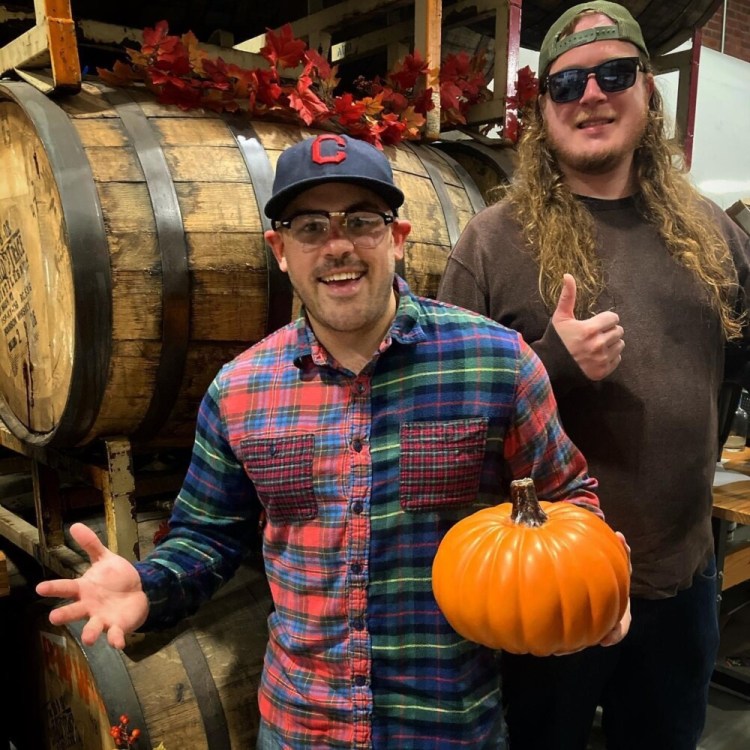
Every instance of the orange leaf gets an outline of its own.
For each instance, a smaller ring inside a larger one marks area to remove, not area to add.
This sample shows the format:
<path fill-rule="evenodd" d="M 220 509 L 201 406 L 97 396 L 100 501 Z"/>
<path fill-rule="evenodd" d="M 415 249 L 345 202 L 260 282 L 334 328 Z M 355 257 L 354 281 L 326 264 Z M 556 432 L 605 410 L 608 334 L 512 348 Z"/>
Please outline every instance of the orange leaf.
<path fill-rule="evenodd" d="M 207 53 L 200 49 L 198 40 L 191 30 L 181 36 L 182 45 L 185 49 L 192 69 L 199 73 L 202 71 L 203 61 L 208 58 Z"/>
<path fill-rule="evenodd" d="M 415 111 L 414 107 L 410 105 L 402 114 L 400 120 L 405 126 L 405 131 L 411 139 L 415 139 L 419 138 L 421 134 L 421 130 L 425 124 L 426 120 L 423 115 Z"/>
<path fill-rule="evenodd" d="M 115 61 L 112 72 L 102 68 L 97 68 L 97 73 L 107 84 L 116 87 L 123 86 L 127 86 L 137 81 L 142 81 L 144 77 L 142 71 L 137 71 L 131 66 L 119 61 Z"/>
<path fill-rule="evenodd" d="M 365 97 L 360 101 L 364 108 L 365 115 L 370 118 L 377 118 L 383 110 L 384 108 L 382 101 L 383 96 L 382 92 L 373 97 Z"/>

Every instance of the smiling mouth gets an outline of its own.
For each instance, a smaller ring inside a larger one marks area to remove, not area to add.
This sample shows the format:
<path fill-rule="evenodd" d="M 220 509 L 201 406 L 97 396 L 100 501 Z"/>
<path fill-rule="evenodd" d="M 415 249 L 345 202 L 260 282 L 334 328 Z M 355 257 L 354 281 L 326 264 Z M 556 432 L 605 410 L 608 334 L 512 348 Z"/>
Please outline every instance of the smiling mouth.
<path fill-rule="evenodd" d="M 319 277 L 319 281 L 326 284 L 354 281 L 358 280 L 364 276 L 364 272 L 340 272 Z"/>
<path fill-rule="evenodd" d="M 576 126 L 580 129 L 586 129 L 606 125 L 611 124 L 615 121 L 611 118 L 590 118 L 582 122 Z"/>

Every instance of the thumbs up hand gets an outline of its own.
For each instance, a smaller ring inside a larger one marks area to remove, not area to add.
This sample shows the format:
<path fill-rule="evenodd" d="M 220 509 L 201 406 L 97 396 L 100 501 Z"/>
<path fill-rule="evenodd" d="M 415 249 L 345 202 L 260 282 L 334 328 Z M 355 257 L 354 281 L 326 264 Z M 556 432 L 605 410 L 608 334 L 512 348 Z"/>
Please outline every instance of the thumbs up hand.
<path fill-rule="evenodd" d="M 619 324 L 619 316 L 609 310 L 580 321 L 575 317 L 576 283 L 572 275 L 564 274 L 563 285 L 555 312 L 552 317 L 552 324 L 566 348 L 584 373 L 590 380 L 597 381 L 606 377 L 615 370 L 621 360 L 621 353 L 624 347 L 623 329 Z"/>

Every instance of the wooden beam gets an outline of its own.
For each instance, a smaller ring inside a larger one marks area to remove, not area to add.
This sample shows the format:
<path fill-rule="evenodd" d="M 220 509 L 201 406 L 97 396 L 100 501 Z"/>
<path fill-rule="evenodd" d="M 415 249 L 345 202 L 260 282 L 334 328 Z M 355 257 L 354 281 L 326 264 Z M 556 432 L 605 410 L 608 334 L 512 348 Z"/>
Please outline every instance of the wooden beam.
<path fill-rule="evenodd" d="M 75 27 L 71 12 L 69 0 L 34 0 L 36 25 L 0 49 L 0 74 L 15 69 L 30 69 L 51 67 L 55 90 L 74 92 L 80 90 L 81 74 L 77 46 Z"/>
<path fill-rule="evenodd" d="M 419 51 L 427 63 L 429 69 L 421 84 L 425 89 L 432 88 L 432 95 L 433 109 L 426 113 L 425 136 L 428 140 L 436 140 L 440 134 L 441 117 L 440 104 L 440 85 L 439 76 L 441 57 L 442 0 L 415 0 L 415 51 Z"/>
<path fill-rule="evenodd" d="M 336 27 L 354 21 L 372 12 L 397 6 L 409 4 L 408 0 L 348 0 L 324 10 L 306 16 L 291 23 L 293 34 L 298 38 L 307 37 L 317 34 L 322 31 L 329 31 Z M 234 45 L 234 49 L 249 52 L 258 53 L 265 44 L 265 33 Z"/>
<path fill-rule="evenodd" d="M 140 29 L 101 22 L 88 19 L 78 20 L 78 26 L 84 41 L 105 45 L 124 46 L 125 42 L 131 42 L 138 45 L 142 44 L 144 32 Z M 241 51 L 231 47 L 226 47 L 200 42 L 198 47 L 214 59 L 220 57 L 227 63 L 248 69 L 268 67 L 268 63 L 264 57 L 258 54 Z"/>
<path fill-rule="evenodd" d="M 46 26 L 35 26 L 4 46 L 0 50 L 0 75 L 17 67 L 48 67 L 50 62 Z"/>
<path fill-rule="evenodd" d="M 10 21 L 29 20 L 33 20 L 36 15 L 32 12 L 21 10 L 12 10 L 3 4 L 0 4 L 0 24 Z"/>

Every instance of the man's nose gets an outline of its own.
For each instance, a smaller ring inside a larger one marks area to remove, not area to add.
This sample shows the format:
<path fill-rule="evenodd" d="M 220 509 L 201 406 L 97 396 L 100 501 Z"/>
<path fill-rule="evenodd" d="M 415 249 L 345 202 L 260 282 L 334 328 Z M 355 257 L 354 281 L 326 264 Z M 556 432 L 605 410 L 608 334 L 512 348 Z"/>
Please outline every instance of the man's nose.
<path fill-rule="evenodd" d="M 606 94 L 601 89 L 594 73 L 590 73 L 582 96 L 580 100 L 581 103 L 587 103 L 601 101 L 606 99 Z"/>
<path fill-rule="evenodd" d="M 326 254 L 335 255 L 347 254 L 353 250 L 353 243 L 349 238 L 339 218 L 332 218 L 330 221 L 330 226 L 328 238 L 325 244 L 325 250 Z"/>

